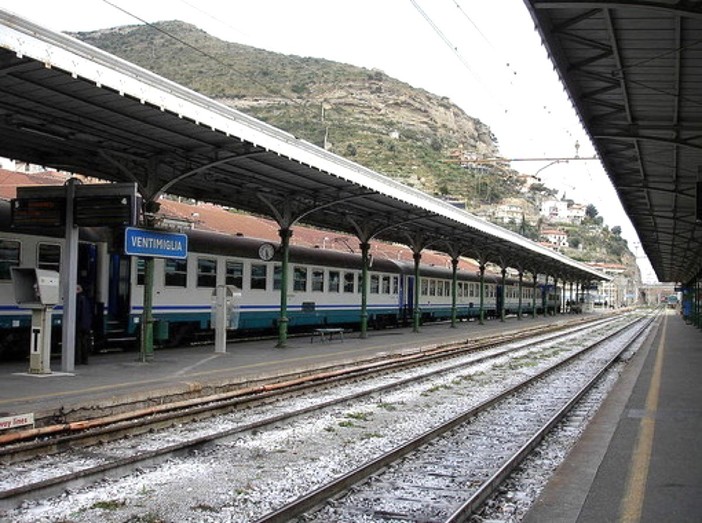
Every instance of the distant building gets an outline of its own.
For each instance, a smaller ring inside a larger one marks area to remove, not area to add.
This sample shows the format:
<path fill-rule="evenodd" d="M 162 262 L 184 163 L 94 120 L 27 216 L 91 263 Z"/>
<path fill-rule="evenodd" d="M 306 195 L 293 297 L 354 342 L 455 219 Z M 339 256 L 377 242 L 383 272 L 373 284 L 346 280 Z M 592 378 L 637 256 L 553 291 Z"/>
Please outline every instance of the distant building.
<path fill-rule="evenodd" d="M 568 236 L 566 232 L 559 229 L 543 229 L 540 234 L 541 238 L 551 245 L 557 247 L 568 247 Z"/>
<path fill-rule="evenodd" d="M 553 222 L 566 221 L 568 210 L 568 202 L 560 200 L 550 199 L 552 200 L 544 200 L 541 205 L 540 214 L 548 220 Z"/>
<path fill-rule="evenodd" d="M 555 222 L 578 224 L 582 223 L 586 215 L 586 206 L 579 204 L 569 204 L 569 201 L 550 199 L 542 202 L 540 210 L 540 214 L 545 217 L 548 221 Z"/>
<path fill-rule="evenodd" d="M 586 216 L 586 210 L 587 206 L 580 204 L 572 204 L 568 209 L 568 217 L 567 222 L 574 224 L 581 224 Z"/>

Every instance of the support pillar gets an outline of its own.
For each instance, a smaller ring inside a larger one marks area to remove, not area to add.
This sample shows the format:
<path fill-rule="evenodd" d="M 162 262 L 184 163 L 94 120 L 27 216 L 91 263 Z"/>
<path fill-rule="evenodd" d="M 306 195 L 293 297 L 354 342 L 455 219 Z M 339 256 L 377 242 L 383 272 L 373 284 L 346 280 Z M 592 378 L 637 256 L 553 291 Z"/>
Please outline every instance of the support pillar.
<path fill-rule="evenodd" d="M 367 297 L 368 297 L 368 270 L 369 260 L 370 242 L 360 242 L 360 247 L 362 255 L 362 262 L 361 291 L 360 337 L 363 339 L 367 338 L 368 322 Z"/>
<path fill-rule="evenodd" d="M 536 298 L 537 292 L 537 280 L 538 276 L 537 273 L 533 273 L 532 304 L 532 318 L 536 320 L 537 314 Z"/>
<path fill-rule="evenodd" d="M 457 279 L 457 270 L 459 261 L 458 258 L 452 258 L 451 262 L 452 264 L 452 294 L 451 317 L 451 328 L 456 328 L 457 318 L 457 286 L 458 288 Z"/>
<path fill-rule="evenodd" d="M 74 202 L 76 179 L 71 178 L 66 183 L 65 244 L 62 256 L 61 272 L 63 299 L 62 332 L 61 372 L 73 372 L 75 368 L 75 334 L 78 252 L 79 230 L 74 224 Z"/>
<path fill-rule="evenodd" d="M 155 258 L 146 256 L 144 270 L 143 305 L 140 330 L 141 338 L 139 361 L 144 362 L 152 361 L 154 356 L 153 335 L 153 326 L 154 322 L 153 313 L 153 296 L 154 278 Z M 154 228 L 154 217 L 160 207 L 159 203 L 152 200 L 144 201 L 145 226 L 149 228 Z"/>
<path fill-rule="evenodd" d="M 517 316 L 518 320 L 522 321 L 522 307 L 523 295 L 522 297 L 523 291 L 523 272 L 521 271 L 519 272 L 518 295 L 518 309 Z"/>
<path fill-rule="evenodd" d="M 501 274 L 501 304 L 499 313 L 500 315 L 500 321 L 503 322 L 505 321 L 505 309 L 506 291 L 505 287 L 506 279 L 506 269 L 502 267 Z"/>
<path fill-rule="evenodd" d="M 277 348 L 285 348 L 287 343 L 287 336 L 289 319 L 287 315 L 287 304 L 289 273 L 289 251 L 290 239 L 292 235 L 291 229 L 282 227 L 279 231 L 279 235 L 281 239 L 281 252 L 282 256 L 281 267 L 280 311 L 278 323 L 278 339 Z"/>
<path fill-rule="evenodd" d="M 419 309 L 420 283 L 420 268 L 421 252 L 413 252 L 414 266 L 414 294 L 413 301 L 414 299 L 413 314 L 413 332 L 419 332 L 419 328 L 421 316 L 421 312 Z"/>
<path fill-rule="evenodd" d="M 140 357 L 140 362 L 148 362 L 153 361 L 154 352 L 153 337 L 153 326 L 154 322 L 153 313 L 153 292 L 155 259 L 152 256 L 145 259 L 144 275 L 143 298 L 143 308 L 141 320 L 141 334 Z"/>
<path fill-rule="evenodd" d="M 481 263 L 479 267 L 480 285 L 480 290 L 479 313 L 479 324 L 482 325 L 484 324 L 485 315 L 484 302 L 484 297 L 485 292 L 484 281 L 485 265 Z"/>

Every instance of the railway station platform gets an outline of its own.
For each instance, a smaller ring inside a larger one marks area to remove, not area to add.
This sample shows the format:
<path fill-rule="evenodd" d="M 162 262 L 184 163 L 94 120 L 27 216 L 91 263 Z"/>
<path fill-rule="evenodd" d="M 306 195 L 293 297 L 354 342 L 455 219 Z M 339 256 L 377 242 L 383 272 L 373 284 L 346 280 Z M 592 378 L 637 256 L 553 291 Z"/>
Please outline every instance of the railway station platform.
<path fill-rule="evenodd" d="M 370 330 L 366 339 L 361 339 L 358 332 L 347 333 L 342 339 L 335 337 L 329 341 L 310 335 L 289 338 L 287 348 L 275 348 L 276 340 L 272 339 L 228 343 L 226 353 L 215 353 L 213 344 L 156 350 L 152 362 L 140 362 L 138 352 L 126 352 L 92 355 L 87 365 L 77 365 L 73 374 L 67 375 L 57 372 L 44 376 L 27 374 L 28 363 L 24 362 L 0 364 L 0 418 L 32 413 L 38 426 L 54 423 L 72 422 L 117 413 L 128 408 L 144 407 L 293 378 L 316 369 L 329 369 L 354 362 L 379 359 L 387 354 L 416 351 L 434 346 L 461 341 L 493 337 L 498 334 L 525 329 L 541 329 L 547 324 L 576 321 L 590 315 L 565 315 L 518 319 L 509 316 L 505 322 L 490 319 L 480 326 L 476 321 L 460 322 L 455 329 L 446 324 L 423 325 L 419 333 L 413 333 L 411 328 Z M 52 358 L 52 370 L 60 369 L 60 361 Z"/>
<path fill-rule="evenodd" d="M 523 520 L 524 523 L 659 522 L 689 523 L 702 521 L 702 330 L 685 323 L 681 316 L 668 310 L 657 331 L 630 362 L 615 387 L 588 426 L 583 435 Z"/>

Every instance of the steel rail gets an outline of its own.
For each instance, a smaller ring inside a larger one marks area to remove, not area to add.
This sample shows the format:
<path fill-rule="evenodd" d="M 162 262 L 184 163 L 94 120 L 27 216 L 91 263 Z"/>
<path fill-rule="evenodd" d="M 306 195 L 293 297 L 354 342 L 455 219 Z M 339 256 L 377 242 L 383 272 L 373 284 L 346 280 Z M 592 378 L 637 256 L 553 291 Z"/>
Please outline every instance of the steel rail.
<path fill-rule="evenodd" d="M 548 367 L 538 374 L 526 379 L 444 423 L 429 430 L 405 443 L 362 465 L 342 476 L 306 494 L 278 509 L 258 519 L 255 523 L 282 523 L 302 515 L 347 490 L 356 484 L 368 478 L 423 446 L 468 422 L 477 415 L 504 400 L 515 393 L 531 385 L 545 376 L 566 365 L 631 327 L 641 319 L 626 325 L 602 339 L 578 351 L 564 359 Z"/>
<path fill-rule="evenodd" d="M 171 423 L 217 415 L 240 406 L 242 402 L 265 399 L 283 393 L 319 386 L 324 383 L 343 381 L 382 371 L 394 371 L 404 366 L 421 365 L 473 351 L 486 350 L 499 344 L 528 338 L 535 335 L 553 332 L 557 333 L 570 328 L 574 325 L 570 323 L 565 325 L 556 325 L 545 328 L 531 328 L 508 335 L 463 342 L 440 345 L 409 354 L 386 356 L 382 359 L 366 361 L 356 365 L 340 368 L 336 366 L 318 369 L 308 374 L 296 373 L 292 375 L 276 377 L 277 381 L 216 394 L 145 408 L 98 418 L 57 424 L 0 435 L 0 463 L 12 463 L 22 456 L 32 457 L 32 453 L 58 452 L 80 444 L 86 431 L 91 431 L 87 438 L 104 442 L 120 438 L 123 430 L 132 430 L 140 420 L 145 420 L 143 427 L 149 429 Z M 585 328 L 603 319 L 573 322 Z M 115 433 L 116 437 L 110 437 L 110 433 Z"/>
<path fill-rule="evenodd" d="M 498 488 L 531 453 L 543 440 L 550 431 L 560 423 L 589 391 L 597 385 L 602 378 L 619 360 L 622 354 L 632 346 L 648 328 L 657 317 L 649 318 L 628 343 L 615 355 L 577 392 L 572 396 L 568 402 L 545 423 L 512 457 L 508 459 L 498 471 L 480 486 L 476 492 L 446 519 L 444 523 L 465 523 L 477 510 Z"/>
<path fill-rule="evenodd" d="M 189 451 L 237 434 L 257 429 L 291 418 L 296 417 L 353 400 L 394 389 L 466 366 L 472 365 L 503 356 L 513 350 L 524 350 L 525 346 L 515 348 L 509 348 L 465 362 L 458 363 L 361 391 L 326 401 L 243 425 L 143 452 L 69 473 L 60 475 L 40 481 L 0 491 L 0 507 L 9 508 L 28 498 L 59 494 L 69 486 L 74 488 L 85 484 L 94 479 L 105 477 L 117 477 L 132 469 L 137 465 L 141 467 L 159 463 L 172 456 L 185 454 Z M 245 398 L 243 402 L 259 402 L 314 387 L 325 386 L 375 373 L 406 368 L 396 362 L 394 368 L 367 368 L 361 373 L 356 372 L 333 378 L 331 382 L 309 384 L 273 391 L 251 398 Z M 528 336 L 520 336 L 516 341 L 513 336 L 505 340 L 492 339 L 487 348 L 491 348 L 501 343 L 510 343 L 521 340 L 528 340 L 529 336 L 541 336 L 533 344 L 543 344 L 564 335 L 561 331 L 546 337 L 530 332 Z M 617 319 L 615 317 L 576 326 L 567 331 L 568 336 Z M 433 353 L 426 361 L 405 363 L 406 367 L 417 366 L 448 358 L 444 353 Z M 462 354 L 457 347 L 451 347 L 450 351 L 454 357 L 465 355 L 478 349 L 474 347 Z M 153 420 L 145 427 L 139 427 L 140 432 L 153 429 Z M 127 432 L 134 428 L 128 424 L 120 430 Z M 101 434 L 92 434 L 91 438 L 100 441 Z M 194 418 L 197 413 L 189 413 L 189 417 Z M 201 405 L 197 410 L 209 407 Z M 60 450 L 59 445 L 51 444 Z"/>

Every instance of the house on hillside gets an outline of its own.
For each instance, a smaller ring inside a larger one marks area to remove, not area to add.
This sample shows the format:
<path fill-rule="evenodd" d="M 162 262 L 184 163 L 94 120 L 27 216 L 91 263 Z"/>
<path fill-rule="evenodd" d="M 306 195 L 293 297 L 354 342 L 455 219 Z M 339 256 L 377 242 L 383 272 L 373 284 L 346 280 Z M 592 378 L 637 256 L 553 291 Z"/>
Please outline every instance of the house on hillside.
<path fill-rule="evenodd" d="M 566 232 L 559 229 L 543 229 L 540 235 L 542 239 L 551 245 L 557 248 L 564 247 L 568 247 L 568 236 Z"/>
<path fill-rule="evenodd" d="M 568 213 L 568 201 L 551 199 L 549 200 L 545 200 L 541 203 L 540 214 L 549 221 L 554 222 L 561 222 L 565 221 Z"/>

